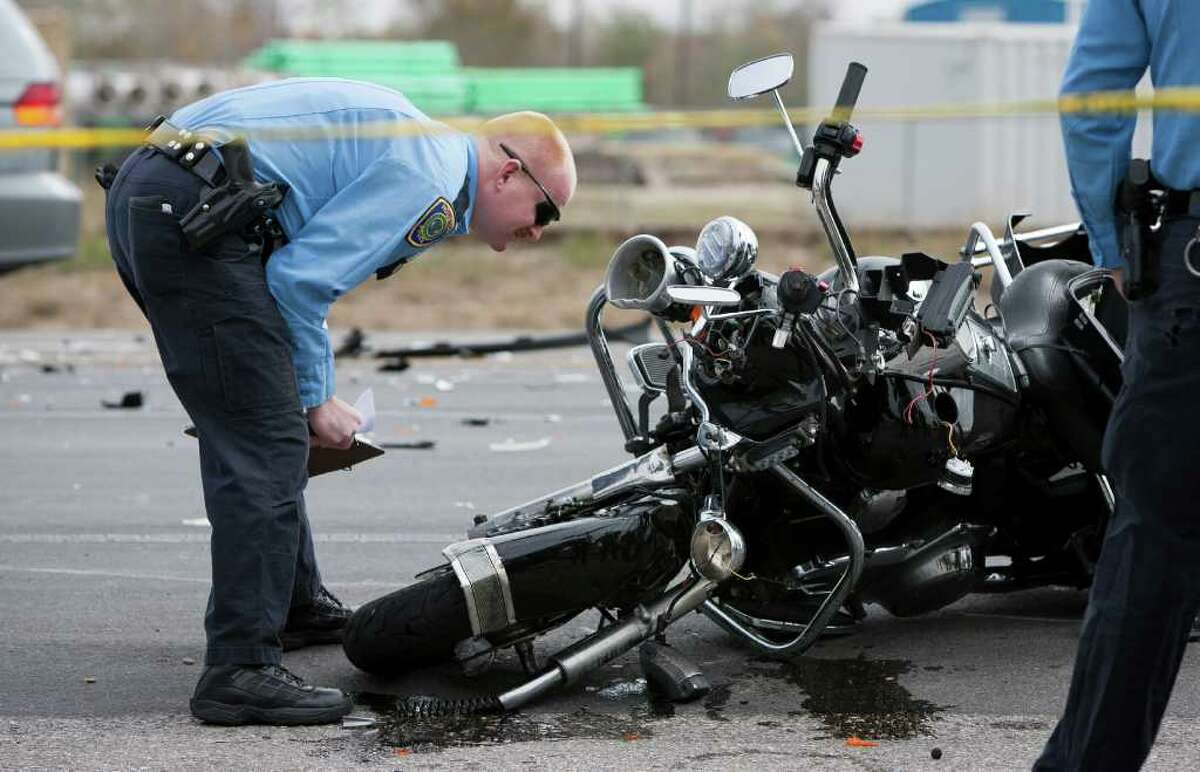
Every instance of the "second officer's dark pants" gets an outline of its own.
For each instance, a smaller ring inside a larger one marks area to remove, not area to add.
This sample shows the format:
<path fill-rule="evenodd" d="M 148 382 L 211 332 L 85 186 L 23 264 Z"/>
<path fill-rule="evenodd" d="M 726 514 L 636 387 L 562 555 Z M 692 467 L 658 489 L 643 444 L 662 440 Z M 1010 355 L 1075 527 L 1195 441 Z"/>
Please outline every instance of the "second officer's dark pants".
<path fill-rule="evenodd" d="M 279 633 L 291 608 L 312 601 L 321 584 L 304 504 L 309 434 L 292 364 L 288 331 L 266 286 L 261 250 L 237 235 L 228 235 L 198 251 L 185 246 L 178 219 L 195 205 L 205 183 L 159 153 L 143 147 L 126 160 L 109 192 L 107 209 L 108 241 L 119 275 L 148 318 L 170 384 L 197 428 L 205 506 L 211 526 L 212 587 L 205 619 L 207 664 L 274 664 L 280 661 Z"/>
<path fill-rule="evenodd" d="M 1190 627 L 1200 604 L 1200 477 L 1194 467 L 1200 456 L 1200 279 L 1186 271 L 1182 256 L 1200 221 L 1192 218 L 1168 219 L 1161 234 L 1161 287 L 1150 298 L 1132 303 L 1122 388 L 1105 436 L 1103 462 L 1117 493 L 1117 508 L 1106 534 L 1084 620 L 1066 709 L 1034 769 L 1041 770 L 1135 770 L 1143 763 L 1154 740 L 1180 666 Z M 1193 253 L 1200 269 L 1200 250 Z"/>

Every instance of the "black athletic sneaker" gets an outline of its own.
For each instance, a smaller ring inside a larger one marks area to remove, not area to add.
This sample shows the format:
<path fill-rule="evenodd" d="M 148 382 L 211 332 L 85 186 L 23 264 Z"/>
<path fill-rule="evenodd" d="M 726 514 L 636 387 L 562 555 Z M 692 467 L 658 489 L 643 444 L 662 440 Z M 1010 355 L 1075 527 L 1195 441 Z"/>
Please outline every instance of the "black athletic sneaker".
<path fill-rule="evenodd" d="M 283 650 L 288 651 L 311 645 L 337 643 L 342 642 L 343 632 L 353 612 L 345 606 L 322 585 L 311 605 L 291 608 L 284 627 L 279 636 Z"/>
<path fill-rule="evenodd" d="M 282 666 L 276 665 L 255 666 L 221 665 L 205 667 L 190 703 L 191 714 L 205 722 L 223 725 L 259 724 L 290 725 L 334 723 L 352 710 L 353 703 L 341 690 L 311 686 Z"/>

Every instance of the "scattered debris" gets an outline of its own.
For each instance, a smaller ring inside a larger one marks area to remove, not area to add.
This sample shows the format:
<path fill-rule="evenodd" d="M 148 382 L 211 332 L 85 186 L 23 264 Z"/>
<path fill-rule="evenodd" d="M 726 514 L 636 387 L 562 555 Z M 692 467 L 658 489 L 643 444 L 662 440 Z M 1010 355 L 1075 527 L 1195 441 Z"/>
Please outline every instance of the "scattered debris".
<path fill-rule="evenodd" d="M 471 509 L 475 509 L 476 507 L 474 503 L 470 501 L 457 501 L 453 503 L 456 508 Z"/>
<path fill-rule="evenodd" d="M 877 747 L 879 743 L 874 741 L 866 740 L 860 738 L 856 736 L 852 736 L 847 738 L 845 743 L 847 747 L 857 747 L 862 748 Z"/>
<path fill-rule="evenodd" d="M 61 366 L 56 364 L 48 363 L 43 363 L 40 368 L 42 373 L 47 374 L 59 373 L 64 371 L 68 373 L 74 373 L 75 369 L 74 365 L 70 363 Z"/>
<path fill-rule="evenodd" d="M 430 440 L 419 440 L 421 441 L 403 442 L 383 442 L 379 443 L 379 447 L 386 449 L 428 450 L 434 449 L 437 442 Z"/>
<path fill-rule="evenodd" d="M 144 396 L 142 391 L 129 391 L 122 396 L 121 400 L 117 402 L 104 400 L 102 404 L 105 408 L 114 409 L 137 409 L 144 406 Z"/>
<path fill-rule="evenodd" d="M 444 341 L 431 344 L 420 344 L 404 348 L 376 352 L 375 357 L 393 361 L 382 366 L 380 370 L 395 370 L 401 363 L 407 368 L 409 358 L 454 356 L 473 357 L 504 352 L 532 351 L 585 345 L 589 342 L 586 333 L 568 333 L 539 336 L 522 335 L 506 340 L 482 342 L 465 342 L 459 343 Z M 620 340 L 632 343 L 642 343 L 647 341 L 651 319 L 648 315 L 644 320 L 624 327 L 605 329 L 605 338 L 610 342 Z"/>
<path fill-rule="evenodd" d="M 363 729 L 375 727 L 378 723 L 377 719 L 371 716 L 355 715 L 348 715 L 343 717 L 341 727 L 344 729 Z"/>
<path fill-rule="evenodd" d="M 548 414 L 545 418 L 546 422 L 551 423 L 560 423 L 562 420 L 562 416 L 558 414 Z"/>
<path fill-rule="evenodd" d="M 491 419 L 487 418 L 473 418 L 469 417 L 462 419 L 461 423 L 465 426 L 476 427 L 485 427 L 491 424 Z"/>
<path fill-rule="evenodd" d="M 439 379 L 434 382 L 435 389 L 440 392 L 447 392 L 455 390 L 455 384 L 451 381 L 443 379 Z"/>
<path fill-rule="evenodd" d="M 942 750 L 938 747 L 934 747 L 931 751 L 931 758 L 934 760 L 940 760 L 942 757 Z"/>
<path fill-rule="evenodd" d="M 636 732 L 627 732 L 623 735 L 623 739 L 628 742 L 636 741 L 641 739 L 641 735 Z"/>
<path fill-rule="evenodd" d="M 356 357 L 363 353 L 366 349 L 364 344 L 365 338 L 363 331 L 355 326 L 347 335 L 339 347 L 334 351 L 334 358 L 349 357 Z"/>
<path fill-rule="evenodd" d="M 85 676 L 83 680 L 85 684 L 95 684 L 97 679 L 93 676 Z"/>
<path fill-rule="evenodd" d="M 28 364 L 37 364 L 41 362 L 42 358 L 40 353 L 34 350 L 24 349 L 18 353 L 18 360 L 23 363 Z"/>
<path fill-rule="evenodd" d="M 183 657 L 182 660 L 182 664 L 187 665 L 195 665 L 197 661 L 193 658 L 189 657 Z"/>
<path fill-rule="evenodd" d="M 511 437 L 502 442 L 492 443 L 489 446 L 491 451 L 496 452 L 527 452 L 539 450 L 546 448 L 551 442 L 551 437 L 544 437 L 530 441 L 518 441 Z"/>
<path fill-rule="evenodd" d="M 437 402 L 436 398 L 430 397 L 423 397 L 417 401 L 417 406 L 423 408 L 433 408 L 437 406 Z"/>
<path fill-rule="evenodd" d="M 211 527 L 211 524 L 207 518 L 194 518 L 190 519 L 185 519 L 181 521 L 181 525 L 192 527 Z"/>
<path fill-rule="evenodd" d="M 379 372 L 403 372 L 407 370 L 411 367 L 411 363 L 406 359 L 397 359 L 382 365 L 378 368 Z"/>

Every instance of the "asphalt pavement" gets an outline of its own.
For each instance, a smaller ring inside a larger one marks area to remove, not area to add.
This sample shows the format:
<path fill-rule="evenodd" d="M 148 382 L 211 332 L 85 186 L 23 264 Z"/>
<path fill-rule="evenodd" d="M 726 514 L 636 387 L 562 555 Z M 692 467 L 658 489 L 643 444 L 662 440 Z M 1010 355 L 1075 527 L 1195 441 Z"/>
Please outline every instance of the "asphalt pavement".
<path fill-rule="evenodd" d="M 151 343 L 135 334 L 3 334 L 0 341 L 0 767 L 73 769 L 384 768 L 995 769 L 1029 768 L 1064 701 L 1085 595 L 1072 589 L 1047 589 L 1002 596 L 972 596 L 927 617 L 897 619 L 875 607 L 853 635 L 823 641 L 807 656 L 788 665 L 765 660 L 697 615 L 672 628 L 671 641 L 702 665 L 715 687 L 701 702 L 664 704 L 647 691 L 633 654 L 616 660 L 578 685 L 506 718 L 399 721 L 387 709 L 395 694 L 465 696 L 500 691 L 522 679 L 516 658 L 503 655 L 489 673 L 470 679 L 450 666 L 384 682 L 355 671 L 335 645 L 286 654 L 285 664 L 310 680 L 356 692 L 364 728 L 207 727 L 191 719 L 186 705 L 203 660 L 202 614 L 209 582 L 208 534 L 199 487 L 196 443 L 181 433 L 188 419 L 167 385 Z M 505 509 L 623 461 L 620 433 L 587 349 L 580 347 L 545 353 L 420 360 L 404 373 L 382 373 L 365 357 L 338 364 L 339 394 L 352 399 L 371 386 L 379 412 L 375 438 L 386 443 L 434 443 L 428 449 L 395 449 L 354 469 L 310 480 L 308 503 L 325 582 L 345 601 L 355 605 L 408 583 L 417 572 L 441 562 L 441 548 L 462 537 L 473 513 Z M 1193 744 L 1200 704 L 1195 651 L 1187 656 L 1150 769 L 1200 769 L 1200 751 Z M 537 644 L 548 653 L 597 624 L 586 614 Z M 103 407 L 136 390 L 144 395 L 142 408 Z M 378 349 L 397 344 L 401 337 L 367 336 Z"/>

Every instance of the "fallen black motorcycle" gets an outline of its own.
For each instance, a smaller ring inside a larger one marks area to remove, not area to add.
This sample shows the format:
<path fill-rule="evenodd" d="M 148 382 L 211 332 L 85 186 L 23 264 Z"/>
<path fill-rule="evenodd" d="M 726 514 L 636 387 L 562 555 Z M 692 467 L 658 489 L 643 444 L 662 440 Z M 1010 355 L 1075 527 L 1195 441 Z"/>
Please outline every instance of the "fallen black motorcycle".
<path fill-rule="evenodd" d="M 618 248 L 588 309 L 586 331 L 632 459 L 582 482 L 496 515 L 478 516 L 466 539 L 443 550 L 448 563 L 419 574 L 416 582 L 358 608 L 344 637 L 345 654 L 364 671 L 386 676 L 454 658 L 474 669 L 504 647 L 515 647 L 532 680 L 480 704 L 487 709 L 514 709 L 646 642 L 664 642 L 670 624 L 696 610 L 767 655 L 799 656 L 824 632 L 851 630 L 869 602 L 902 617 L 930 612 L 973 592 L 1007 591 L 1052 584 L 1087 586 L 1114 499 L 1099 466 L 1101 436 L 1121 379 L 1124 303 L 1105 271 L 1092 268 L 1085 234 L 1078 224 L 1018 234 L 1013 216 L 1002 239 L 976 222 L 959 254 L 949 262 L 917 252 L 895 257 L 857 257 L 829 190 L 841 161 L 860 152 L 862 137 L 849 122 L 867 68 L 851 63 L 834 110 L 802 148 L 777 90 L 792 77 L 793 57 L 783 54 L 742 65 L 729 78 L 731 99 L 772 94 L 801 158 L 796 185 L 810 192 L 837 264 L 821 276 L 792 269 L 777 277 L 754 269 L 758 241 L 749 226 L 728 216 L 706 224 L 695 247 L 668 246 L 652 235 L 636 235 Z M 647 311 L 657 319 L 665 340 L 633 347 L 627 360 L 642 396 L 630 407 L 600 323 L 608 304 Z M 591 608 L 600 611 L 600 629 L 536 664 L 533 640 Z M 680 655 L 660 661 L 682 695 L 702 681 Z M 983 267 L 991 267 L 989 291 L 979 290 Z M 653 665 L 657 651 L 643 647 L 643 663 Z"/>

